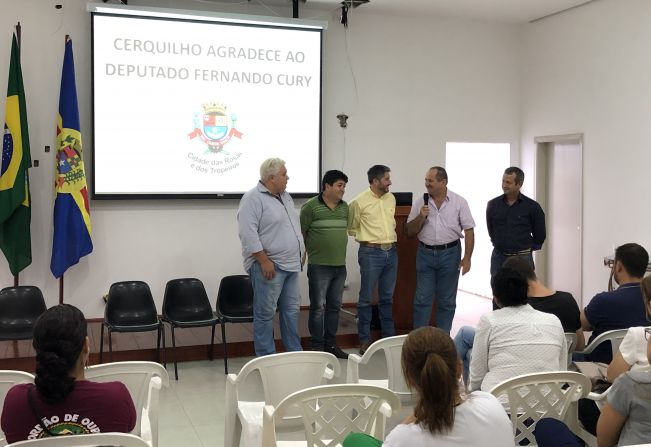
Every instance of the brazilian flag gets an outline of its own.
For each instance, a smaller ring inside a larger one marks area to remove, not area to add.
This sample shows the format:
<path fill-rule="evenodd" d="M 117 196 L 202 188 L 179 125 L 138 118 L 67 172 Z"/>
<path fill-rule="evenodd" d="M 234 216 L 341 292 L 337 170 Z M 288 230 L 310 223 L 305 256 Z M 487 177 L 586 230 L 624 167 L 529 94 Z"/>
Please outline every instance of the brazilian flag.
<path fill-rule="evenodd" d="M 32 262 L 30 229 L 31 215 L 28 170 L 31 165 L 25 98 L 17 39 L 14 33 L 12 44 L 7 93 L 2 155 L 0 170 L 0 248 L 8 261 L 11 274 L 16 275 Z"/>

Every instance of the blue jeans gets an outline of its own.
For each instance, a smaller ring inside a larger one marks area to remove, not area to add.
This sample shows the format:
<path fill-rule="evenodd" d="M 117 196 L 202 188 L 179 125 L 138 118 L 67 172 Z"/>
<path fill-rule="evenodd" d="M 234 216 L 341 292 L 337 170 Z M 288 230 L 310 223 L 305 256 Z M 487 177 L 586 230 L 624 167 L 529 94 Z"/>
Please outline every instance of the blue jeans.
<path fill-rule="evenodd" d="M 463 363 L 463 375 L 464 383 L 468 388 L 469 371 L 469 367 L 472 354 L 473 344 L 474 344 L 475 328 L 471 326 L 462 326 L 454 339 L 454 343 L 459 357 Z"/>
<path fill-rule="evenodd" d="M 298 284 L 298 272 L 287 272 L 276 267 L 274 277 L 270 280 L 265 280 L 259 262 L 254 262 L 249 270 L 254 293 L 253 304 L 254 321 L 253 326 L 253 334 L 255 351 L 257 356 L 272 354 L 276 352 L 273 331 L 273 319 L 278 307 L 279 314 L 281 337 L 286 351 L 301 351 L 302 349 L 298 332 L 298 319 L 300 308 L 300 296 Z"/>
<path fill-rule="evenodd" d="M 392 314 L 392 303 L 397 274 L 397 251 L 395 246 L 388 250 L 360 245 L 358 252 L 358 260 L 360 268 L 360 290 L 358 304 L 358 334 L 360 343 L 368 343 L 370 339 L 370 325 L 372 313 L 371 304 L 374 287 L 378 285 L 379 311 L 382 337 L 395 336 L 395 329 Z"/>
<path fill-rule="evenodd" d="M 532 253 L 524 255 L 508 256 L 494 248 L 492 252 L 491 259 L 490 273 L 492 278 L 502 266 L 507 259 L 513 257 L 521 258 L 526 260 L 530 262 L 531 266 L 535 268 Z"/>
<path fill-rule="evenodd" d="M 336 345 L 336 335 L 338 328 L 339 314 L 341 307 L 343 291 L 347 273 L 345 266 L 333 266 L 308 264 L 307 274 L 308 278 L 310 305 L 308 325 L 311 336 L 312 350 L 322 350 Z"/>
<path fill-rule="evenodd" d="M 542 418 L 537 422 L 534 433 L 538 446 L 543 447 L 579 447 L 585 444 L 576 437 L 566 424 L 556 419 L 550 418 Z"/>
<path fill-rule="evenodd" d="M 444 250 L 433 250 L 425 248 L 419 244 L 416 261 L 417 281 L 413 307 L 413 329 L 429 325 L 432 309 L 432 303 L 434 296 L 436 301 L 436 313 L 435 318 L 436 326 L 450 334 L 456 308 L 456 297 L 460 270 L 461 250 L 460 244 Z"/>

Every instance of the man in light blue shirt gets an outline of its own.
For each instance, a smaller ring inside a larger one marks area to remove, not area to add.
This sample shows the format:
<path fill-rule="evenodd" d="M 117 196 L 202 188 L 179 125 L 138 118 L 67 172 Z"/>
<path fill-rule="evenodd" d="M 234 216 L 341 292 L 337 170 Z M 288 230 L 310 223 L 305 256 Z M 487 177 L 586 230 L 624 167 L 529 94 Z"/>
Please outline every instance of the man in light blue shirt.
<path fill-rule="evenodd" d="M 264 161 L 260 168 L 260 180 L 257 186 L 245 193 L 240 202 L 237 218 L 245 270 L 250 276 L 254 292 L 253 305 L 254 319 L 253 326 L 255 351 L 258 356 L 276 353 L 273 335 L 273 318 L 278 307 L 279 312 L 281 336 L 286 351 L 302 351 L 298 329 L 298 317 L 300 309 L 300 296 L 298 282 L 298 274 L 302 269 L 305 250 L 299 219 L 292 198 L 286 191 L 288 176 L 284 160 L 273 158 Z"/>

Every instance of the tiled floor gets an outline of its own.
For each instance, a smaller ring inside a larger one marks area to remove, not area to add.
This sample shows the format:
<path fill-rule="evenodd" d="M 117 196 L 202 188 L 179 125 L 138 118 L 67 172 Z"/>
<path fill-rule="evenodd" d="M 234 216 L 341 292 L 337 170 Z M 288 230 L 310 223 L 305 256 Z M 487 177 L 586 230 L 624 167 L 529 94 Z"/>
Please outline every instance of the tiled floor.
<path fill-rule="evenodd" d="M 179 381 L 173 380 L 173 370 L 169 368 L 171 386 L 161 391 L 159 442 L 159 447 L 216 447 L 223 446 L 225 382 L 226 377 L 223 372 L 223 363 L 220 359 L 212 362 L 206 361 L 179 363 Z M 453 336 L 462 325 L 475 325 L 482 314 L 492 309 L 490 300 L 465 293 L 459 292 L 457 299 L 457 310 L 452 331 Z M 229 358 L 229 371 L 235 373 L 251 358 Z M 341 363 L 345 372 L 345 360 Z"/>

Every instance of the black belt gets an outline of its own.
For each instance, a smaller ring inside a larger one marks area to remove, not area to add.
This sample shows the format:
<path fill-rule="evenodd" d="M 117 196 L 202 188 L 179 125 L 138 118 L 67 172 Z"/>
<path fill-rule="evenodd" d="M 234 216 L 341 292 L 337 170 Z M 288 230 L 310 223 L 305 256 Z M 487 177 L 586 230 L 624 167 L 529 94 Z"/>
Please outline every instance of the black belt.
<path fill-rule="evenodd" d="M 422 242 L 420 242 L 420 246 L 427 249 L 434 250 L 443 250 L 454 247 L 458 245 L 459 245 L 459 239 L 458 239 L 454 241 L 446 244 L 438 245 L 428 245 Z"/>
<path fill-rule="evenodd" d="M 517 256 L 525 256 L 531 254 L 532 250 L 532 249 L 528 248 L 530 249 L 525 249 L 514 251 L 502 252 L 501 251 L 502 255 L 510 257 Z"/>

